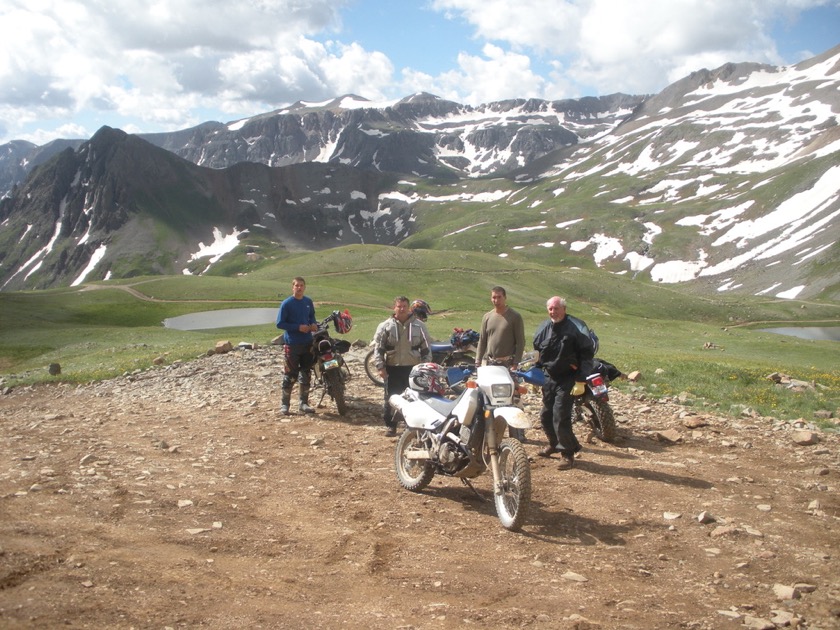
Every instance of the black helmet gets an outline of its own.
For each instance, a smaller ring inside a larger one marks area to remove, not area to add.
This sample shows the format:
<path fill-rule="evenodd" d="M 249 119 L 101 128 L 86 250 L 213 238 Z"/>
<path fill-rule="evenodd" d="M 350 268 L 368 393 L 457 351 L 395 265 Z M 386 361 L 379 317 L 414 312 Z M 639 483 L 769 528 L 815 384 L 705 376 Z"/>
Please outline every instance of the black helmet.
<path fill-rule="evenodd" d="M 425 322 L 428 318 L 431 313 L 431 309 L 428 303 L 421 299 L 416 299 L 410 304 L 410 309 L 417 318 Z"/>

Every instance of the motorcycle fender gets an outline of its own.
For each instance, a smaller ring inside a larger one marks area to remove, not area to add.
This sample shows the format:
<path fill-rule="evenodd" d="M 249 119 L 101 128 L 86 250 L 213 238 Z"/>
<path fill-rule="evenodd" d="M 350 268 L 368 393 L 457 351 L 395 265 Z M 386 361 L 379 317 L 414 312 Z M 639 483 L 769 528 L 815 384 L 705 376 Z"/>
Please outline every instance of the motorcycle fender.
<path fill-rule="evenodd" d="M 412 401 L 408 400 L 401 395 L 394 394 L 389 399 L 389 404 L 392 408 L 401 413 L 407 426 L 411 428 L 429 430 L 433 430 L 445 420 L 444 416 L 436 411 L 428 405 L 421 401 Z"/>
<path fill-rule="evenodd" d="M 516 407 L 509 406 L 496 408 L 494 412 L 494 418 L 502 417 L 507 423 L 511 427 L 519 429 L 528 429 L 532 428 L 532 424 L 528 416 L 523 410 Z"/>

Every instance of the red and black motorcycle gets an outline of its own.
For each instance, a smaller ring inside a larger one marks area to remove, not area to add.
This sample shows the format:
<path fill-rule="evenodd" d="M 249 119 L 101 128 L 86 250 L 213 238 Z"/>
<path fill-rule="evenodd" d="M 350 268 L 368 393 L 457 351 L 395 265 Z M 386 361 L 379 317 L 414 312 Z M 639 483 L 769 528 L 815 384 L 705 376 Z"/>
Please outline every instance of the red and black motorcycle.
<path fill-rule="evenodd" d="M 352 318 L 347 308 L 343 312 L 335 311 L 318 323 L 318 329 L 314 334 L 311 348 L 314 356 L 313 371 L 314 375 L 313 388 L 321 388 L 321 396 L 316 406 L 320 407 L 324 398 L 329 395 L 335 402 L 339 415 L 344 416 L 347 410 L 345 395 L 345 383 L 350 377 L 350 371 L 342 355 L 350 350 L 351 345 L 349 341 L 334 339 L 330 334 L 330 323 L 333 323 L 336 333 L 345 334 L 352 329 Z"/>
<path fill-rule="evenodd" d="M 595 372 L 587 377 L 584 394 L 576 397 L 574 402 L 573 421 L 588 425 L 593 435 L 604 442 L 611 443 L 615 440 L 616 424 L 614 414 L 609 402 L 609 382 L 620 376 L 621 372 L 611 363 L 595 358 Z"/>

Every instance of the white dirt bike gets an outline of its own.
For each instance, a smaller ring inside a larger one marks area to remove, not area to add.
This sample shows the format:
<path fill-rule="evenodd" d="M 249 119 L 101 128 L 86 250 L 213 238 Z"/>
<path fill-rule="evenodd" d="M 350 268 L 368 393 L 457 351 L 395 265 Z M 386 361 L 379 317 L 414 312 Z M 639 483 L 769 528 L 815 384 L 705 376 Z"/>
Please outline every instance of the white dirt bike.
<path fill-rule="evenodd" d="M 528 456 L 520 441 L 511 437 L 504 437 L 509 426 L 521 429 L 531 428 L 531 423 L 523 410 L 513 405 L 518 387 L 509 369 L 499 366 L 467 366 L 450 368 L 446 375 L 438 365 L 420 364 L 426 366 L 433 365 L 451 384 L 466 379 L 463 391 L 453 400 L 445 398 L 440 393 L 429 393 L 410 387 L 401 395 L 391 395 L 389 402 L 397 417 L 401 415 L 407 427 L 397 442 L 395 455 L 396 473 L 401 486 L 411 491 L 419 492 L 430 483 L 435 474 L 459 478 L 479 496 L 469 480 L 479 476 L 489 468 L 493 477 L 493 491 L 496 513 L 503 527 L 511 531 L 518 531 L 525 521 L 531 499 L 531 476 Z"/>

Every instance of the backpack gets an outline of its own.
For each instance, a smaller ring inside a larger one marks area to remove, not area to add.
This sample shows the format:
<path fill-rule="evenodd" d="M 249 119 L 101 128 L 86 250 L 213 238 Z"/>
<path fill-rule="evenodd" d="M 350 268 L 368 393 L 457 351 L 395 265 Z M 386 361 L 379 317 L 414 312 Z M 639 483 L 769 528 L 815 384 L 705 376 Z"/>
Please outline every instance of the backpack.
<path fill-rule="evenodd" d="M 583 320 L 567 314 L 566 317 L 575 324 L 579 331 L 589 337 L 593 344 L 594 348 L 593 356 L 598 353 L 599 347 L 599 340 L 597 335 L 594 330 L 587 326 L 587 325 Z"/>

